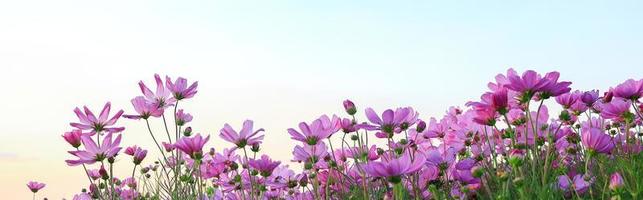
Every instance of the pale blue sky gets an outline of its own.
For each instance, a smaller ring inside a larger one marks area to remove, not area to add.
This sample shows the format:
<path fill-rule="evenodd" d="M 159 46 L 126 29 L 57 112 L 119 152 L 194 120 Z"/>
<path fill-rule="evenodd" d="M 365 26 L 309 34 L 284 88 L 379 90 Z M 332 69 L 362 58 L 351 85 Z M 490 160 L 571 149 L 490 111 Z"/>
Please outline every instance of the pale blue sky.
<path fill-rule="evenodd" d="M 238 127 L 245 118 L 255 119 L 256 126 L 266 128 L 265 152 L 285 161 L 290 160 L 293 143 L 289 141 L 285 129 L 323 114 L 342 114 L 341 101 L 346 98 L 354 99 L 359 107 L 372 106 L 378 111 L 395 106 L 413 106 L 421 112 L 421 117 L 440 116 L 449 105 L 461 105 L 467 101 L 477 99 L 497 73 L 504 73 L 509 66 L 519 70 L 534 69 L 542 73 L 553 70 L 561 71 L 561 79 L 572 81 L 575 89 L 605 89 L 626 79 L 643 77 L 643 4 L 636 1 L 552 1 L 539 3 L 471 1 L 457 3 L 369 1 L 354 2 L 338 1 L 309 2 L 295 1 L 231 1 L 225 2 L 205 1 L 123 1 L 1 1 L 0 6 L 0 84 L 5 85 L 0 103 L 3 143 L 0 148 L 0 194 L 10 194 L 9 199 L 24 199 L 30 196 L 24 185 L 29 179 L 43 180 L 50 185 L 42 192 L 55 199 L 78 192 L 83 183 L 79 168 L 65 168 L 63 160 L 70 157 L 64 153 L 68 148 L 60 136 L 74 119 L 72 108 L 86 104 L 96 110 L 109 99 L 116 107 L 131 112 L 130 99 L 139 94 L 136 82 L 142 79 L 151 84 L 153 72 L 200 81 L 199 94 L 184 107 L 196 116 L 193 125 L 196 131 L 215 136 L 211 144 L 220 150 L 226 144 L 215 135 L 226 121 Z M 128 128 L 123 137 L 126 145 L 138 143 L 149 149 L 153 147 L 141 123 L 124 120 L 120 123 Z"/>

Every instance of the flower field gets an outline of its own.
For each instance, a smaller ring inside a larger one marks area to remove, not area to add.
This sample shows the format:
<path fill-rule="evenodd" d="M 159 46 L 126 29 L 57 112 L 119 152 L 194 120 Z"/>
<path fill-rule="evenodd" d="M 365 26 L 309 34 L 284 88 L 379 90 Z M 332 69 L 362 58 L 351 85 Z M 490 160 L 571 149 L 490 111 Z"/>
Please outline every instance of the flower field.
<path fill-rule="evenodd" d="M 604 91 L 572 89 L 572 82 L 559 80 L 559 72 L 540 73 L 532 70 L 520 72 L 510 69 L 488 83 L 488 91 L 464 105 L 447 108 L 444 116 L 434 117 L 421 115 L 411 107 L 373 108 L 346 99 L 342 105 L 346 113 L 321 113 L 317 119 L 303 119 L 287 130 L 271 130 L 275 134 L 288 134 L 296 145 L 292 151 L 292 160 L 276 160 L 262 152 L 262 141 L 272 139 L 264 136 L 264 129 L 254 126 L 252 120 L 246 120 L 240 128 L 224 124 L 216 136 L 193 132 L 190 123 L 199 111 L 185 110 L 180 107 L 197 96 L 198 84 L 181 77 L 175 79 L 154 75 L 155 85 L 138 82 L 142 94 L 130 100 L 135 112 L 126 114 L 123 110 L 113 111 L 108 101 L 100 111 L 78 106 L 72 111 L 78 119 L 70 123 L 69 131 L 61 136 L 69 145 L 67 165 L 86 175 L 87 186 L 71 198 L 75 200 L 150 199 L 231 199 L 238 200 L 291 199 L 508 199 L 641 199 L 643 188 L 643 102 L 643 79 L 629 79 Z M 119 123 L 123 120 L 135 120 L 148 131 L 149 140 L 135 142 L 155 145 L 154 149 L 143 149 L 138 146 L 122 146 L 120 141 L 128 139 Z M 33 181 L 26 184 L 34 199 L 46 196 L 46 184 Z M 163 121 L 162 132 L 152 132 L 151 120 Z M 216 138 L 228 142 L 228 146 L 211 147 L 208 142 Z M 132 169 L 128 176 L 114 176 L 114 168 Z M 148 151 L 156 151 L 162 156 L 158 158 L 147 157 Z"/>

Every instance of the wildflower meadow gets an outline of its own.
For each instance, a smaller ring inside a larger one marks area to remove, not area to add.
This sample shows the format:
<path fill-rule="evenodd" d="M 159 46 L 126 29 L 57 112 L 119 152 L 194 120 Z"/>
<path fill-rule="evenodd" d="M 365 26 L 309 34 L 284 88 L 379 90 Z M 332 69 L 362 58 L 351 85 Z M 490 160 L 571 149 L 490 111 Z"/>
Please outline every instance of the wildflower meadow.
<path fill-rule="evenodd" d="M 309 199 L 314 200 L 349 199 L 641 199 L 643 188 L 643 102 L 643 79 L 630 79 L 604 90 L 574 90 L 571 82 L 559 80 L 559 72 L 517 71 L 510 69 L 488 82 L 488 91 L 463 105 L 446 108 L 445 115 L 435 117 L 421 115 L 411 107 L 375 108 L 348 99 L 336 105 L 345 109 L 345 113 L 319 113 L 319 118 L 294 121 L 288 130 L 268 130 L 255 126 L 253 120 L 245 120 L 240 128 L 223 123 L 220 130 L 207 133 L 193 133 L 190 123 L 202 110 L 186 110 L 181 107 L 198 97 L 199 90 L 197 81 L 154 74 L 154 85 L 140 81 L 141 96 L 131 98 L 132 112 L 112 108 L 108 101 L 100 111 L 79 106 L 67 114 L 77 116 L 60 139 L 69 143 L 68 159 L 64 161 L 71 168 L 86 175 L 86 185 L 70 198 L 75 200 L 152 199 L 204 200 L 209 199 L 250 200 L 283 199 Z M 268 134 L 288 134 L 295 145 L 291 160 L 276 160 L 262 151 L 262 142 L 271 139 Z M 133 120 L 148 130 L 149 141 L 134 141 L 139 144 L 152 144 L 157 148 L 145 149 L 138 146 L 122 146 L 121 141 L 129 139 L 127 129 L 118 124 L 124 120 Z M 33 181 L 26 184 L 25 193 L 33 193 L 34 200 L 47 197 L 46 184 Z M 210 146 L 208 141 L 225 140 L 228 146 Z M 114 174 L 114 168 L 131 170 L 131 174 Z M 149 127 L 152 120 L 161 122 L 165 127 Z M 158 159 L 147 155 L 152 151 L 160 153 Z"/>

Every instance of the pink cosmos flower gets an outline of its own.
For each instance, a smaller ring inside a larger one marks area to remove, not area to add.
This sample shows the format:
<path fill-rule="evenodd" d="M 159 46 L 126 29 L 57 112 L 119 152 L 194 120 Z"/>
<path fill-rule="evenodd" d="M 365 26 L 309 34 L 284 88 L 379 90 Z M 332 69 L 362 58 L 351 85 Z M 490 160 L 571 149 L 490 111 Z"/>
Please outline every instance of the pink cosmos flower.
<path fill-rule="evenodd" d="M 605 104 L 603 104 L 601 114 L 600 112 L 601 117 L 608 119 L 612 119 L 618 121 L 624 121 L 626 117 L 632 113 L 629 112 L 630 104 L 622 100 L 616 99 L 615 99 L 609 103 Z"/>
<path fill-rule="evenodd" d="M 183 109 L 179 109 L 176 114 L 176 123 L 178 126 L 182 126 L 186 123 L 191 122 L 193 118 L 193 116 L 187 113 L 186 112 L 185 114 Z"/>
<path fill-rule="evenodd" d="M 88 193 L 84 192 L 82 193 L 80 193 L 73 196 L 72 200 L 92 200 L 91 194 L 90 196 Z"/>
<path fill-rule="evenodd" d="M 556 102 L 561 105 L 566 109 L 570 108 L 574 103 L 576 103 L 581 96 L 580 91 L 575 91 L 573 92 L 560 95 L 555 98 Z"/>
<path fill-rule="evenodd" d="M 165 151 L 170 152 L 174 150 L 175 150 L 175 148 L 174 144 L 171 144 L 166 142 L 162 142 L 163 148 L 164 146 Z"/>
<path fill-rule="evenodd" d="M 598 153 L 606 153 L 606 154 L 611 152 L 615 145 L 611 137 L 607 134 L 603 133 L 603 131 L 599 128 L 593 127 L 595 128 L 583 129 L 581 137 L 582 144 L 587 148 L 595 151 Z"/>
<path fill-rule="evenodd" d="M 253 132 L 253 120 L 245 120 L 242 129 L 237 133 L 230 125 L 226 123 L 220 131 L 220 137 L 225 140 L 234 144 L 239 148 L 243 148 L 247 145 L 252 145 L 260 143 L 263 140 L 264 136 L 263 134 L 257 135 L 265 129 L 261 128 Z"/>
<path fill-rule="evenodd" d="M 154 73 L 154 77 L 157 85 L 156 92 L 154 93 L 141 81 L 138 83 L 142 93 L 147 101 L 152 102 L 152 104 L 157 105 L 160 109 L 164 109 L 168 107 L 173 105 L 175 101 L 177 100 L 170 96 L 171 94 L 169 90 L 165 88 L 165 87 L 159 75 Z"/>
<path fill-rule="evenodd" d="M 30 181 L 27 185 L 28 188 L 34 193 L 35 193 L 42 189 L 46 186 L 46 184 L 37 182 L 35 181 Z"/>
<path fill-rule="evenodd" d="M 89 175 L 92 180 L 96 180 L 101 177 L 100 172 L 99 174 L 99 169 L 92 169 L 88 170 L 87 174 Z"/>
<path fill-rule="evenodd" d="M 310 145 L 314 145 L 318 142 L 331 136 L 338 131 L 341 127 L 341 121 L 337 116 L 333 115 L 332 119 L 326 115 L 322 115 L 321 117 L 313 121 L 310 125 L 304 122 L 299 123 L 299 128 L 301 131 L 301 133 L 296 130 L 292 128 L 287 129 L 289 134 L 290 134 L 292 139 L 306 143 Z"/>
<path fill-rule="evenodd" d="M 624 82 L 616 86 L 613 91 L 613 95 L 616 97 L 619 97 L 624 99 L 631 100 L 635 101 L 642 96 L 643 96 L 643 79 L 637 81 L 633 79 L 629 79 Z"/>
<path fill-rule="evenodd" d="M 76 114 L 80 121 L 80 123 L 70 123 L 71 126 L 82 130 L 91 130 L 92 133 L 95 133 L 105 131 L 112 133 L 123 131 L 125 127 L 109 127 L 114 125 L 123 113 L 123 110 L 119 110 L 113 117 L 108 119 L 109 114 L 111 107 L 111 103 L 107 102 L 105 105 L 98 118 L 84 105 L 84 113 L 78 107 L 74 109 L 75 114 Z"/>
<path fill-rule="evenodd" d="M 318 168 L 324 168 L 326 165 L 324 158 L 329 155 L 328 150 L 324 142 L 320 142 L 315 145 L 304 145 L 303 147 L 298 145 L 295 147 L 293 153 L 294 157 L 293 161 L 303 162 L 307 164 L 311 164 L 316 166 Z"/>
<path fill-rule="evenodd" d="M 495 125 L 497 116 L 498 116 L 496 111 L 491 107 L 490 107 L 484 106 L 486 107 L 480 107 L 474 108 L 475 110 L 475 116 L 473 119 L 473 121 L 481 125 L 484 125 L 491 126 Z"/>
<path fill-rule="evenodd" d="M 65 132 L 62 136 L 67 142 L 75 148 L 78 148 L 81 144 L 81 136 L 83 135 L 82 130 L 76 129 L 78 130 L 73 130 L 69 132 Z"/>
<path fill-rule="evenodd" d="M 353 121 L 353 120 L 347 118 L 343 118 L 340 123 L 341 128 L 344 133 L 349 133 L 357 131 L 359 129 L 358 126 L 360 125 L 356 125 Z"/>
<path fill-rule="evenodd" d="M 372 127 L 363 127 L 370 130 L 380 130 L 385 133 L 390 137 L 392 137 L 394 133 L 398 133 L 402 130 L 400 126 L 409 118 L 409 115 L 413 115 L 416 113 L 410 113 L 414 110 L 407 108 L 401 108 L 394 111 L 390 109 L 385 110 L 382 114 L 382 118 L 380 118 L 372 108 L 367 108 L 365 112 L 368 119 L 371 123 L 377 125 Z"/>
<path fill-rule="evenodd" d="M 573 177 L 573 181 L 570 177 L 566 175 L 562 175 L 558 177 L 558 184 L 559 188 L 565 191 L 569 191 L 574 190 L 579 194 L 583 193 L 589 188 L 590 184 L 589 182 L 585 181 L 581 174 L 578 174 Z"/>
<path fill-rule="evenodd" d="M 510 68 L 507 72 L 507 75 L 503 82 L 505 87 L 511 90 L 521 93 L 521 94 L 530 93 L 528 96 L 530 96 L 536 93 L 541 91 L 545 87 L 547 87 L 549 83 L 549 79 L 544 79 L 536 72 L 532 70 L 528 70 L 522 73 L 522 77 L 518 75 L 515 70 Z M 496 78 L 499 79 L 498 75 Z"/>
<path fill-rule="evenodd" d="M 282 162 L 278 161 L 274 161 L 269 157 L 267 155 L 263 155 L 262 154 L 261 159 L 252 159 L 248 161 L 248 165 L 258 171 L 259 171 L 261 176 L 265 177 L 269 177 L 272 173 L 275 168 Z"/>
<path fill-rule="evenodd" d="M 374 161 L 370 162 L 364 166 L 364 171 L 368 174 L 374 177 L 388 177 L 390 182 L 397 183 L 401 181 L 399 176 L 415 172 L 421 169 L 427 159 L 421 154 L 416 154 L 412 162 L 409 154 L 405 153 L 398 158 L 393 158 L 390 154 L 388 159 L 383 159 L 380 161 Z"/>
<path fill-rule="evenodd" d="M 567 93 L 572 89 L 568 86 L 572 83 L 567 81 L 558 82 L 558 79 L 560 75 L 559 72 L 554 71 L 546 74 L 543 79 L 547 80 L 547 84 L 542 88 L 540 93 L 539 96 L 540 99 L 546 99 L 550 97 L 554 97 Z"/>
<path fill-rule="evenodd" d="M 136 165 L 140 164 L 146 156 L 147 152 L 147 150 L 143 150 L 143 149 L 135 145 L 130 147 L 129 147 L 123 152 L 128 155 L 133 156 L 133 163 Z"/>
<path fill-rule="evenodd" d="M 584 103 L 589 107 L 591 107 L 599 98 L 599 91 L 597 90 L 589 90 L 591 91 L 586 91 L 582 93 L 580 100 Z"/>
<path fill-rule="evenodd" d="M 612 190 L 616 190 L 623 187 L 624 185 L 624 181 L 622 177 L 618 172 L 614 172 L 610 177 L 609 188 Z"/>
<path fill-rule="evenodd" d="M 134 107 L 135 111 L 139 114 L 137 115 L 124 115 L 125 118 L 132 119 L 148 119 L 150 116 L 155 117 L 160 117 L 163 113 L 164 110 L 158 105 L 158 102 L 154 103 L 147 100 L 143 96 L 139 96 L 132 99 L 131 102 Z"/>
<path fill-rule="evenodd" d="M 121 139 L 121 135 L 117 135 L 116 139 L 112 140 L 112 133 L 108 133 L 102 142 L 100 148 L 89 135 L 85 135 L 81 136 L 81 141 L 86 150 L 69 151 L 69 153 L 77 157 L 77 160 L 66 160 L 66 163 L 70 166 L 76 166 L 82 164 L 92 164 L 103 160 L 109 158 L 115 157 L 122 148 L 123 147 L 119 147 Z"/>
<path fill-rule="evenodd" d="M 199 134 L 194 135 L 196 136 L 190 137 L 184 137 L 178 140 L 174 145 L 175 147 L 191 157 L 193 159 L 198 160 L 202 158 L 203 158 L 203 146 L 207 143 L 210 138 L 210 135 L 205 138 L 204 138 Z"/>
<path fill-rule="evenodd" d="M 197 92 L 198 81 L 193 83 L 188 87 L 187 79 L 180 77 L 174 82 L 171 81 L 170 77 L 166 76 L 166 86 L 171 92 L 176 100 L 188 99 L 194 96 Z"/>

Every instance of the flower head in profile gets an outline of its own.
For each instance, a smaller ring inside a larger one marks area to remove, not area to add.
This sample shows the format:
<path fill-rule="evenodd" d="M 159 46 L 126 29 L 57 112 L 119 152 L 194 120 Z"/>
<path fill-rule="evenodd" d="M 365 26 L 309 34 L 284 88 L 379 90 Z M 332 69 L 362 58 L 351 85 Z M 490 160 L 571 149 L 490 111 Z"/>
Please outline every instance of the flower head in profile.
<path fill-rule="evenodd" d="M 147 119 L 150 117 L 159 117 L 163 114 L 164 110 L 158 105 L 158 102 L 153 102 L 146 100 L 144 96 L 139 96 L 132 99 L 131 102 L 134 107 L 135 111 L 139 114 L 135 115 L 124 115 L 125 118 L 132 119 Z"/>
<path fill-rule="evenodd" d="M 242 129 L 238 132 L 233 129 L 230 125 L 226 123 L 220 131 L 220 137 L 225 140 L 234 144 L 239 148 L 243 148 L 247 145 L 251 145 L 261 143 L 265 135 L 259 133 L 264 131 L 263 127 L 253 132 L 253 120 L 245 120 Z"/>
<path fill-rule="evenodd" d="M 79 109 L 78 107 L 74 109 L 74 112 L 77 116 L 80 121 L 79 123 L 74 122 L 70 123 L 71 126 L 82 130 L 91 130 L 92 133 L 102 132 L 104 131 L 112 133 L 123 131 L 125 127 L 110 127 L 114 125 L 123 113 L 123 110 L 119 110 L 113 117 L 109 118 L 109 114 L 111 107 L 111 103 L 107 102 L 103 108 L 99 116 L 97 118 L 90 109 L 84 106 L 84 112 Z"/>
<path fill-rule="evenodd" d="M 615 146 L 614 142 L 612 140 L 611 136 L 605 133 L 599 128 L 591 128 L 587 129 L 583 129 L 581 137 L 582 144 L 587 148 L 592 150 L 598 153 L 610 153 Z"/>
<path fill-rule="evenodd" d="M 591 91 L 587 91 L 583 92 L 580 98 L 582 102 L 586 104 L 588 107 L 592 107 L 594 104 L 599 98 L 599 91 L 597 90 L 589 90 Z"/>
<path fill-rule="evenodd" d="M 590 183 L 588 181 L 584 180 L 583 176 L 580 174 L 578 174 L 573 177 L 573 179 L 566 175 L 562 175 L 558 177 L 558 184 L 559 188 L 563 190 L 568 192 L 572 190 L 573 190 L 579 194 L 583 193 L 590 187 Z"/>
<path fill-rule="evenodd" d="M 553 71 L 553 72 L 546 73 L 542 80 L 546 80 L 546 85 L 543 87 L 538 95 L 539 100 L 540 99 L 547 99 L 550 97 L 554 97 L 558 96 L 562 94 L 568 93 L 571 89 L 569 86 L 571 85 L 571 82 L 566 81 L 558 82 L 558 79 L 560 75 L 559 72 Z"/>
<path fill-rule="evenodd" d="M 299 125 L 300 132 L 292 128 L 287 129 L 289 134 L 290 134 L 292 139 L 306 143 L 310 145 L 314 145 L 318 142 L 329 137 L 333 134 L 337 132 L 341 127 L 341 120 L 337 116 L 333 115 L 332 119 L 326 115 L 322 115 L 321 117 L 315 120 L 309 124 L 305 122 L 301 122 Z"/>
<path fill-rule="evenodd" d="M 185 123 L 191 122 L 193 118 L 193 116 L 188 113 L 185 113 L 183 109 L 179 109 L 176 114 L 176 123 L 178 126 L 182 126 L 186 124 Z"/>
<path fill-rule="evenodd" d="M 108 133 L 103 139 L 102 143 L 99 147 L 89 135 L 85 135 L 81 136 L 81 141 L 86 150 L 69 151 L 69 153 L 77 157 L 77 160 L 66 160 L 66 163 L 70 166 L 76 166 L 82 164 L 91 164 L 102 161 L 107 158 L 114 158 L 123 147 L 119 147 L 121 140 L 121 135 L 118 135 L 113 141 L 112 139 L 113 133 Z"/>
<path fill-rule="evenodd" d="M 259 171 L 260 175 L 264 177 L 270 177 L 272 173 L 275 168 L 278 167 L 281 162 L 279 161 L 274 161 L 269 157 L 267 155 L 263 155 L 262 154 L 261 159 L 252 159 L 248 161 L 248 165 L 258 171 Z"/>
<path fill-rule="evenodd" d="M 549 79 L 542 78 L 538 73 L 532 70 L 528 70 L 524 72 L 520 77 L 514 69 L 508 69 L 506 77 L 501 74 L 496 77 L 499 81 L 503 85 L 510 90 L 520 93 L 520 102 L 524 103 L 528 101 L 537 93 L 542 91 L 544 87 L 547 87 L 549 83 Z"/>
<path fill-rule="evenodd" d="M 35 193 L 42 189 L 46 186 L 46 184 L 34 181 L 29 181 L 31 182 L 28 182 L 27 186 L 30 190 L 31 191 L 34 193 Z"/>
<path fill-rule="evenodd" d="M 426 158 L 421 154 L 416 154 L 413 160 L 410 158 L 409 154 L 405 153 L 398 158 L 394 158 L 392 155 L 389 159 L 384 159 L 380 161 L 374 161 L 370 162 L 364 166 L 364 171 L 368 174 L 374 177 L 387 177 L 390 182 L 398 183 L 402 180 L 400 176 L 418 171 L 420 170 L 426 161 Z"/>
<path fill-rule="evenodd" d="M 192 137 L 184 137 L 178 140 L 174 145 L 175 147 L 191 157 L 192 159 L 199 160 L 204 157 L 203 156 L 203 147 L 208 141 L 210 137 L 209 135 L 205 138 L 204 138 L 199 134 L 197 134 Z"/>
<path fill-rule="evenodd" d="M 624 82 L 616 86 L 613 90 L 613 94 L 615 97 L 619 97 L 624 99 L 636 101 L 637 100 L 642 96 L 643 96 L 643 79 L 637 81 L 633 79 L 629 79 Z"/>
<path fill-rule="evenodd" d="M 618 121 L 623 121 L 628 120 L 632 121 L 634 118 L 634 114 L 631 113 L 629 109 L 631 105 L 627 102 L 620 99 L 615 99 L 609 103 L 608 103 L 602 105 L 602 109 L 600 114 L 602 118 L 608 119 L 612 119 Z"/>
<path fill-rule="evenodd" d="M 555 99 L 557 103 L 563 106 L 563 108 L 567 109 L 571 107 L 579 100 L 582 94 L 581 95 L 580 91 L 573 91 L 575 92 L 567 93 L 563 94 L 556 97 Z"/>
<path fill-rule="evenodd" d="M 147 154 L 147 150 L 143 150 L 143 149 L 135 145 L 130 147 L 129 147 L 123 152 L 128 155 L 133 156 L 133 163 L 137 165 L 141 163 L 146 156 Z"/>
<path fill-rule="evenodd" d="M 187 79 L 181 77 L 177 78 L 177 80 L 173 82 L 172 81 L 170 77 L 166 76 L 166 86 L 168 90 L 172 93 L 173 97 L 177 100 L 188 99 L 194 96 L 197 92 L 198 81 L 193 83 L 188 87 L 188 83 Z"/>
<path fill-rule="evenodd" d="M 171 92 L 165 87 L 161 78 L 158 74 L 154 74 L 155 79 L 157 87 L 155 92 L 153 92 L 145 85 L 143 81 L 139 81 L 139 86 L 146 100 L 157 106 L 161 109 L 164 109 L 172 105 L 177 101 L 171 96 Z"/>

